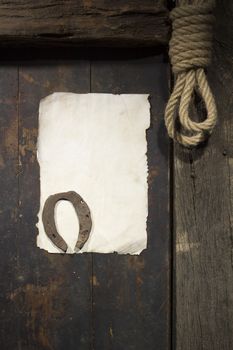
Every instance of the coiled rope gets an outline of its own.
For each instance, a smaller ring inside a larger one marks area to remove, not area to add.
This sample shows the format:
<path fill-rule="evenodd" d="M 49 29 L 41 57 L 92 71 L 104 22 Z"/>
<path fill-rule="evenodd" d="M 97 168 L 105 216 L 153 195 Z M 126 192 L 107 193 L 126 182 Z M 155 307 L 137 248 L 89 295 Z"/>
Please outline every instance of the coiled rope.
<path fill-rule="evenodd" d="M 169 54 L 172 66 L 172 70 L 175 76 L 175 82 L 174 89 L 167 104 L 165 112 L 165 122 L 169 136 L 183 145 L 189 147 L 195 146 L 205 140 L 212 132 L 217 120 L 217 113 L 215 101 L 207 80 L 204 69 L 210 64 L 212 44 L 212 29 L 214 21 L 214 17 L 212 13 L 214 3 L 211 1 L 194 0 L 192 5 L 188 5 L 184 0 L 180 2 L 181 6 L 177 7 L 171 11 L 170 15 L 173 25 L 173 30 L 172 37 L 169 44 Z M 207 115 L 206 119 L 202 122 L 194 122 L 190 116 L 190 111 L 193 100 L 194 92 L 200 95 L 205 104 Z M 181 127 L 177 128 L 177 120 L 179 121 Z"/>

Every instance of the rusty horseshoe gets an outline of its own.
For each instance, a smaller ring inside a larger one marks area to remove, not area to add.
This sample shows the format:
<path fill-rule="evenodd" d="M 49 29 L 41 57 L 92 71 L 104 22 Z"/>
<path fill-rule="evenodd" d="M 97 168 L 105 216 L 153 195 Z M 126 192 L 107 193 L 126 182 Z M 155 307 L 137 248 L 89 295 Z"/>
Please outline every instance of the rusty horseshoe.
<path fill-rule="evenodd" d="M 74 208 L 79 220 L 79 232 L 77 241 L 75 247 L 76 251 L 80 250 L 84 245 L 88 239 L 91 231 L 92 223 L 90 211 L 89 207 L 80 195 L 74 191 L 67 192 L 59 193 L 49 196 L 45 202 L 42 214 L 42 219 L 45 231 L 50 240 L 60 249 L 64 252 L 67 252 L 68 246 L 64 239 L 60 236 L 57 230 L 55 220 L 55 207 L 58 201 L 62 200 L 66 200 L 71 202 Z"/>

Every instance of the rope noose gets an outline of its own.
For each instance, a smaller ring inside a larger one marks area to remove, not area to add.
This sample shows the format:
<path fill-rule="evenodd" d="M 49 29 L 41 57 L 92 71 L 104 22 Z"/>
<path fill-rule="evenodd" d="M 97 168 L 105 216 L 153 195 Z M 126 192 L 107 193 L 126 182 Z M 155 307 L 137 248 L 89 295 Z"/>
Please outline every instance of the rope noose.
<path fill-rule="evenodd" d="M 217 112 L 214 98 L 209 86 L 204 69 L 209 65 L 211 59 L 212 37 L 212 30 L 214 19 L 212 12 L 213 8 L 213 2 L 196 0 L 196 4 L 190 5 L 182 5 L 172 10 L 170 15 L 173 25 L 173 30 L 172 37 L 169 44 L 169 54 L 172 66 L 172 70 L 176 78 L 174 89 L 167 104 L 165 112 L 165 123 L 170 137 L 187 147 L 195 146 L 205 140 L 206 136 L 212 132 L 217 120 Z M 207 117 L 203 122 L 196 122 L 191 119 L 190 114 L 190 107 L 193 100 L 194 90 L 200 95 L 206 105 Z M 179 120 L 181 127 L 180 132 L 176 127 L 176 120 Z"/>

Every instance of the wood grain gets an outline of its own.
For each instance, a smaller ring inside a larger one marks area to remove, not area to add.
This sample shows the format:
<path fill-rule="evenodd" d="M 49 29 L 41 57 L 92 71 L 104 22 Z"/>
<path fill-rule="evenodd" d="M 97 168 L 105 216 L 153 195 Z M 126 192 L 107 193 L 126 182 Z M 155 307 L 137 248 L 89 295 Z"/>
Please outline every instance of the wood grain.
<path fill-rule="evenodd" d="M 36 1 L 30 0 L 22 0 L 6 1 L 0 0 L 0 45 L 9 46 L 39 46 L 51 45 L 58 46 L 70 46 L 74 45 L 85 46 L 150 46 L 163 45 L 168 42 L 169 34 L 169 28 L 168 13 L 165 0 L 130 0 L 126 1 L 120 0 L 109 1 L 101 0 L 40 0 Z"/>
<path fill-rule="evenodd" d="M 92 332 L 91 324 L 92 296 L 91 280 L 92 272 L 91 256 L 84 255 L 75 257 L 50 254 L 36 247 L 37 230 L 35 226 L 39 207 L 39 168 L 36 158 L 36 148 L 38 124 L 38 109 L 40 99 L 55 91 L 89 92 L 90 86 L 90 70 L 88 61 L 72 61 L 60 62 L 56 61 L 44 62 L 17 62 L 16 67 L 10 68 L 2 67 L 0 80 L 1 98 L 1 115 L 5 137 L 1 138 L 5 147 L 1 149 L 1 155 L 6 160 L 1 176 L 1 188 L 2 198 L 1 209 L 4 214 L 2 218 L 5 228 L 1 224 L 1 242 L 2 246 L 1 263 L 1 313 L 0 320 L 1 324 L 0 343 L 1 349 L 20 349 L 47 350 L 56 349 L 61 350 L 65 348 L 72 349 L 78 348 L 86 350 L 91 348 L 92 340 L 90 336 Z M 18 103 L 18 117 L 17 114 L 17 99 Z"/>
<path fill-rule="evenodd" d="M 0 258 L 0 297 L 1 311 L 0 315 L 1 327 L 0 340 L 1 348 L 4 343 L 5 349 L 17 348 L 17 343 L 12 342 L 12 334 L 18 335 L 18 331 L 19 314 L 16 306 L 11 301 L 11 297 L 20 282 L 20 273 L 18 267 L 18 239 L 19 235 L 18 224 L 18 177 L 19 173 L 18 162 L 18 71 L 17 67 L 2 63 L 0 70 L 0 168 L 0 224 L 1 232 L 0 247 L 1 251 Z"/>
<path fill-rule="evenodd" d="M 141 58 L 122 56 L 119 52 L 110 60 L 93 60 L 91 66 L 91 92 L 124 93 L 145 93 L 150 94 L 151 110 L 151 125 L 147 133 L 148 148 L 149 184 L 149 214 L 147 223 L 148 241 L 148 248 L 139 256 L 135 256 L 112 254 L 105 255 L 101 254 L 94 254 L 93 261 L 93 343 L 94 349 L 136 350 L 149 349 L 170 350 L 170 344 L 170 235 L 169 226 L 170 222 L 169 203 L 168 162 L 169 144 L 164 125 L 163 118 L 164 104 L 168 93 L 167 76 L 167 65 L 162 55 Z"/>
<path fill-rule="evenodd" d="M 57 52 L 49 59 L 38 58 L 31 62 L 31 51 L 27 51 L 29 60 L 19 60 L 19 53 L 13 57 L 12 66 L 2 66 L 0 79 L 1 105 L 1 128 L 2 162 L 0 188 L 3 194 L 0 208 L 2 212 L 1 223 L 2 250 L 1 259 L 1 292 L 0 296 L 1 308 L 0 320 L 1 324 L 0 341 L 1 349 L 49 350 L 78 349 L 82 350 L 97 349 L 141 349 L 146 346 L 153 349 L 155 343 L 162 350 L 168 350 L 170 345 L 170 252 L 168 187 L 168 140 L 165 136 L 162 114 L 167 94 L 167 64 L 162 56 L 155 57 L 153 49 L 148 57 L 142 57 L 142 52 L 120 50 L 117 55 L 110 50 L 98 52 L 94 49 L 88 60 L 79 57 L 78 50 L 71 50 L 66 58 L 58 60 Z M 39 168 L 36 158 L 36 147 L 38 128 L 38 109 L 40 99 L 55 91 L 81 92 L 150 93 L 152 106 L 152 124 L 147 134 L 148 142 L 149 188 L 148 249 L 140 256 L 122 256 L 115 254 L 85 254 L 77 256 L 50 254 L 36 247 L 37 230 L 35 226 L 39 207 Z M 46 58 L 50 52 L 43 53 Z"/>
<path fill-rule="evenodd" d="M 233 5 L 232 1 L 217 1 L 214 49 L 212 66 L 208 69 L 208 77 L 217 102 L 219 122 L 209 142 L 192 151 L 188 151 L 175 144 L 174 158 L 175 175 L 174 186 L 175 231 L 176 293 L 176 350 L 228 350 L 233 349 L 233 267 L 232 263 L 233 221 L 233 100 L 232 96 L 233 86 L 233 48 L 232 41 Z"/>

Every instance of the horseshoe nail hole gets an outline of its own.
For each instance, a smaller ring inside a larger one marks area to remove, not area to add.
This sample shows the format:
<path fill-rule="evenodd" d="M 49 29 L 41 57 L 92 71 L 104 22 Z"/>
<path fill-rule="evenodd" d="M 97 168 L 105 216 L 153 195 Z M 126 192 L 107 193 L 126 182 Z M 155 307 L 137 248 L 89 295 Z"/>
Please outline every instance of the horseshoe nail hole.
<path fill-rule="evenodd" d="M 55 238 L 56 238 L 56 235 L 54 234 L 51 235 Z"/>

